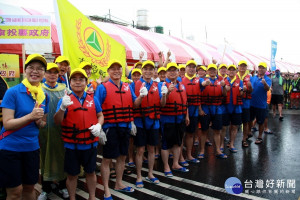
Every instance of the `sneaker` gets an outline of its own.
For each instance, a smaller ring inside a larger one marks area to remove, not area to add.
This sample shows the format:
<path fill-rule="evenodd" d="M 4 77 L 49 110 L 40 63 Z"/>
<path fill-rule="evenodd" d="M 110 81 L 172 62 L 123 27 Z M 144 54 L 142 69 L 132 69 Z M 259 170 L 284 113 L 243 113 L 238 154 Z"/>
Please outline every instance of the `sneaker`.
<path fill-rule="evenodd" d="M 58 191 L 60 192 L 58 193 L 62 194 L 63 198 L 69 198 L 69 194 L 66 188 Z"/>
<path fill-rule="evenodd" d="M 38 199 L 36 200 L 47 200 L 48 198 L 48 194 L 46 192 L 42 192 L 38 197 Z"/>

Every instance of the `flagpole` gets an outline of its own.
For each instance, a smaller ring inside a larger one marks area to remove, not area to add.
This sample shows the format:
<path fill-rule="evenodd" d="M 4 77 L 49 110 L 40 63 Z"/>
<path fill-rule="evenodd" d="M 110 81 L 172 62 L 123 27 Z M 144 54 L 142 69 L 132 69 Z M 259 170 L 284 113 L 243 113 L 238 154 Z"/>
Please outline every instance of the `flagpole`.
<path fill-rule="evenodd" d="M 61 55 L 64 55 L 63 48 L 63 42 L 62 31 L 59 12 L 57 1 L 58 0 L 53 0 L 54 6 L 55 17 L 57 30 L 59 42 L 59 44 Z"/>
<path fill-rule="evenodd" d="M 54 6 L 55 17 L 57 30 L 59 42 L 59 44 L 61 55 L 64 55 L 63 48 L 63 43 L 62 30 L 60 20 L 59 10 L 58 7 L 57 0 L 53 0 Z M 66 72 L 64 76 L 67 83 L 67 87 L 70 88 L 67 74 Z"/>

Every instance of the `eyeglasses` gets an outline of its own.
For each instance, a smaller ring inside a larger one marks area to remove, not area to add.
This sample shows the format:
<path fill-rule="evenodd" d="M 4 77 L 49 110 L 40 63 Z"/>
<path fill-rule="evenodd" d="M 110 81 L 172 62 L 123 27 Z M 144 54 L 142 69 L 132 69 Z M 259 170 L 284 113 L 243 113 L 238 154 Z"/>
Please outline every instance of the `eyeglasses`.
<path fill-rule="evenodd" d="M 85 78 L 71 78 L 71 80 L 75 82 L 80 81 L 78 82 L 83 82 L 87 79 Z"/>
<path fill-rule="evenodd" d="M 43 72 L 46 70 L 42 67 L 36 67 L 36 68 L 32 66 L 29 65 L 26 69 L 31 72 L 34 71 Z"/>

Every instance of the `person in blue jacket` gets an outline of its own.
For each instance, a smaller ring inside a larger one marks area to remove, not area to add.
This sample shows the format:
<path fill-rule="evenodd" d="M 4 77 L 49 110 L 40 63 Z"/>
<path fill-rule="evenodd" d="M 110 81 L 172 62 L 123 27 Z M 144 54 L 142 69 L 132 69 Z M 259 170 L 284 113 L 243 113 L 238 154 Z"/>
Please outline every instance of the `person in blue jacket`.
<path fill-rule="evenodd" d="M 258 74 L 252 78 L 251 83 L 253 87 L 252 98 L 250 104 L 251 105 L 250 110 L 250 118 L 252 122 L 256 117 L 256 120 L 259 126 L 259 134 L 255 142 L 255 144 L 260 144 L 263 142 L 262 137 L 263 132 L 264 128 L 264 123 L 266 116 L 265 107 L 266 109 L 267 103 L 267 92 L 270 88 L 271 84 L 272 83 L 270 78 L 266 75 L 265 74 L 267 70 L 267 64 L 263 62 L 261 62 L 258 66 Z"/>
<path fill-rule="evenodd" d="M 0 134 L 0 187 L 6 187 L 7 199 L 36 199 L 35 194 L 34 185 L 38 182 L 39 176 L 39 161 L 40 157 L 39 152 L 39 148 L 40 148 L 38 139 L 39 131 L 39 127 L 44 127 L 46 124 L 46 114 L 48 111 L 48 104 L 49 100 L 42 90 L 41 82 L 45 74 L 47 63 L 44 57 L 39 54 L 33 54 L 28 56 L 25 63 L 25 72 L 26 78 L 19 84 L 7 90 L 2 102 L 1 106 L 3 110 L 3 127 Z"/>

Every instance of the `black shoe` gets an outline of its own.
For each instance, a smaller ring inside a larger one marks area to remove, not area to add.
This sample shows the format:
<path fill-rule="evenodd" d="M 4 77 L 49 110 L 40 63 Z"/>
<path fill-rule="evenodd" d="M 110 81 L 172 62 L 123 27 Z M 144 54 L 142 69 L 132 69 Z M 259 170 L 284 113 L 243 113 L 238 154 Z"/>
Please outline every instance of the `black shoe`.
<path fill-rule="evenodd" d="M 283 121 L 283 117 L 282 116 L 278 118 L 280 119 L 278 120 Z"/>
<path fill-rule="evenodd" d="M 259 130 L 255 127 L 252 127 L 251 130 L 251 132 L 255 132 Z"/>

